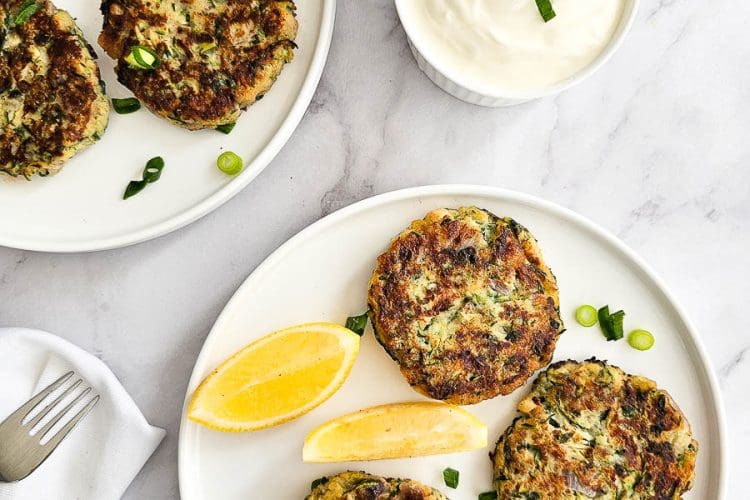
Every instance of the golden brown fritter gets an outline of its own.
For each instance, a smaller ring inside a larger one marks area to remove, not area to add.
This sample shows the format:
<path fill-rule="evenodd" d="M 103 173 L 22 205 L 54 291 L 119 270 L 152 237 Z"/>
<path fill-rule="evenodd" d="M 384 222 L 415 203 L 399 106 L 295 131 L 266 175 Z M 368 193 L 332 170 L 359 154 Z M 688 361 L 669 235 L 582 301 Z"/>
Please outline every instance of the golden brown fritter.
<path fill-rule="evenodd" d="M 499 439 L 494 455 L 494 479 L 499 499 L 567 499 L 590 498 L 623 499 L 679 499 L 692 485 L 698 445 L 692 437 L 688 421 L 667 393 L 647 378 L 627 374 L 617 367 L 593 359 L 583 362 L 567 361 L 553 364 L 535 380 L 530 395 L 517 405 L 521 414 Z"/>
<path fill-rule="evenodd" d="M 109 112 L 109 106 L 95 61 L 96 56 L 69 14 L 45 0 L 0 0 L 0 171 L 13 176 L 23 176 L 29 179 L 35 175 L 44 176 L 57 172 L 66 160 L 83 148 L 98 140 L 106 128 Z"/>
<path fill-rule="evenodd" d="M 271 87 L 285 64 L 292 60 L 297 27 L 294 1 L 288 0 L 103 0 L 104 27 L 98 42 L 111 57 L 117 60 L 116 71 L 120 82 L 131 90 L 152 112 L 188 129 L 214 128 L 235 122 L 243 109 L 262 97 Z M 142 46 L 152 50 L 159 56 L 159 66 L 154 69 L 137 69 L 125 61 L 134 46 Z"/>
<path fill-rule="evenodd" d="M 424 219 L 415 221 L 393 240 L 388 250 L 379 257 L 369 284 L 370 315 L 377 338 L 400 367 L 408 382 L 418 391 L 430 397 L 456 404 L 470 404 L 511 392 L 524 383 L 533 372 L 550 362 L 558 336 L 564 331 L 559 314 L 558 295 L 555 277 L 543 261 L 535 239 L 525 228 L 510 218 L 502 219 L 475 206 L 457 209 L 439 209 L 428 213 Z"/>
<path fill-rule="evenodd" d="M 320 479 L 314 483 L 311 493 L 307 496 L 305 500 L 448 500 L 439 491 L 412 480 L 387 478 L 372 475 L 362 472 L 346 472 L 329 477 Z"/>

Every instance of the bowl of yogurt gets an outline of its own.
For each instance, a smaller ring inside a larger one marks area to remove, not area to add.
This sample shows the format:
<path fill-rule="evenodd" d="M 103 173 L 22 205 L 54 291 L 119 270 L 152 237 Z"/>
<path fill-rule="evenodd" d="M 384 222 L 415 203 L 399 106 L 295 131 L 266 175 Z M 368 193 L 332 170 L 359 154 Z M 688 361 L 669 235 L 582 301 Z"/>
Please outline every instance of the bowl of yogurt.
<path fill-rule="evenodd" d="M 494 107 L 509 106 L 558 93 L 586 79 L 605 63 L 622 43 L 636 16 L 639 0 L 394 0 L 411 49 L 420 68 L 436 85 L 453 96 L 473 104 Z"/>

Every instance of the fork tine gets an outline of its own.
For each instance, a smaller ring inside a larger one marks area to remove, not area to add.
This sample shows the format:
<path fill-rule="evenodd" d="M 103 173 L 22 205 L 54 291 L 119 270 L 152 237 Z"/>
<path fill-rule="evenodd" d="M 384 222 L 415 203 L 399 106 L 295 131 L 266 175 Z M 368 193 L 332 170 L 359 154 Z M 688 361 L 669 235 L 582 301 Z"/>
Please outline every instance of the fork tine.
<path fill-rule="evenodd" d="M 76 388 L 82 383 L 82 379 L 79 379 L 75 382 L 59 395 L 40 412 L 32 419 L 26 424 L 30 429 L 33 429 L 53 408 Z"/>
<path fill-rule="evenodd" d="M 6 418 L 6 422 L 15 421 L 20 425 L 20 422 L 34 409 L 50 394 L 73 376 L 74 372 L 73 371 L 69 371 L 31 398 L 13 413 Z"/>
<path fill-rule="evenodd" d="M 49 432 L 51 428 L 73 408 L 81 399 L 91 391 L 91 387 L 88 387 L 77 396 L 52 418 L 49 422 L 47 422 L 38 433 L 34 434 L 38 436 L 40 440 Z"/>
<path fill-rule="evenodd" d="M 78 423 L 85 417 L 98 402 L 101 396 L 96 395 L 68 422 L 44 445 L 41 446 L 47 453 L 49 455 Z"/>

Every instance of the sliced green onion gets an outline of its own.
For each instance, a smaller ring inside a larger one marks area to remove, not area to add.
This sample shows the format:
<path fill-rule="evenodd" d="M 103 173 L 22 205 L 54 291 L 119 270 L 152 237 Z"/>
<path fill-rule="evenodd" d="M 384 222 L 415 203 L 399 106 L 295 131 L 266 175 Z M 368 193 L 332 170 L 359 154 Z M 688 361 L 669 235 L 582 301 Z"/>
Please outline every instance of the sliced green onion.
<path fill-rule="evenodd" d="M 141 192 L 145 188 L 148 183 L 144 179 L 139 181 L 131 181 L 126 188 L 123 198 L 125 200 Z"/>
<path fill-rule="evenodd" d="M 130 66 L 136 69 L 145 69 L 143 70 L 159 68 L 160 63 L 160 59 L 157 53 L 153 50 L 151 48 L 140 45 L 132 46 L 130 52 L 124 59 Z"/>
<path fill-rule="evenodd" d="M 611 330 L 613 333 L 613 340 L 618 340 L 624 337 L 624 332 L 623 325 L 625 313 L 621 310 L 614 313 L 610 316 Z"/>
<path fill-rule="evenodd" d="M 126 188 L 123 199 L 127 199 L 139 193 L 149 184 L 159 180 L 164 166 L 164 160 L 160 157 L 156 157 L 149 160 L 144 168 L 142 180 L 135 181 L 131 181 Z"/>
<path fill-rule="evenodd" d="M 598 320 L 604 334 L 607 338 L 607 332 L 605 329 L 608 327 L 610 314 L 608 305 L 603 307 L 598 310 Z"/>
<path fill-rule="evenodd" d="M 609 314 L 609 306 L 605 306 L 598 310 L 598 318 L 601 330 L 608 341 L 616 341 L 624 337 L 623 326 L 623 322 L 625 314 L 622 310 Z"/>
<path fill-rule="evenodd" d="M 228 151 L 221 154 L 217 159 L 217 165 L 220 170 L 228 175 L 236 175 L 243 169 L 243 163 L 241 157 L 235 153 L 230 151 Z"/>
<path fill-rule="evenodd" d="M 14 27 L 20 26 L 24 24 L 36 13 L 45 5 L 42 2 L 38 3 L 34 0 L 27 0 L 21 7 L 13 19 L 12 23 Z"/>
<path fill-rule="evenodd" d="M 478 500 L 496 500 L 497 498 L 497 492 L 495 491 L 489 491 L 481 493 L 478 496 Z"/>
<path fill-rule="evenodd" d="M 444 481 L 447 487 L 454 489 L 456 489 L 459 483 L 459 471 L 449 467 L 443 470 L 443 475 Z"/>
<path fill-rule="evenodd" d="M 163 169 L 165 164 L 163 159 L 160 157 L 151 158 L 147 163 L 143 173 L 143 178 L 147 183 L 151 183 L 155 182 L 159 180 Z"/>
<path fill-rule="evenodd" d="M 629 333 L 628 338 L 628 344 L 632 347 L 638 350 L 645 351 L 650 349 L 654 344 L 654 339 L 653 335 L 649 332 L 640 328 Z"/>
<path fill-rule="evenodd" d="M 358 335 L 361 336 L 364 334 L 365 329 L 367 325 L 368 316 L 367 312 L 357 316 L 348 317 L 345 324 L 346 328 L 351 330 Z"/>
<path fill-rule="evenodd" d="M 234 128 L 236 124 L 237 123 L 229 123 L 227 124 L 223 124 L 216 127 L 216 130 L 225 134 L 229 134 Z"/>
<path fill-rule="evenodd" d="M 140 109 L 141 105 L 137 98 L 126 98 L 120 99 L 116 98 L 112 98 L 112 103 L 114 111 L 119 114 L 127 114 L 132 113 Z"/>
<path fill-rule="evenodd" d="M 575 314 L 575 318 L 577 322 L 581 325 L 585 327 L 590 327 L 596 324 L 598 320 L 597 315 L 597 310 L 593 306 L 589 305 L 582 305 L 576 310 Z"/>
<path fill-rule="evenodd" d="M 549 22 L 549 21 L 557 16 L 553 8 L 550 0 L 536 0 L 536 4 L 540 14 L 545 22 Z"/>

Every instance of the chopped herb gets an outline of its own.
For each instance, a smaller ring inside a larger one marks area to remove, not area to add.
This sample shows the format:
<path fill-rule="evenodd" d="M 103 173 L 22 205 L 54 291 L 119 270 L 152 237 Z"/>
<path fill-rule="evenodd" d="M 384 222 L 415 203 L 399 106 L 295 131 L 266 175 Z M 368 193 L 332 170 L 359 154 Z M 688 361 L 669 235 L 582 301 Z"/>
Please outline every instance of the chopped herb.
<path fill-rule="evenodd" d="M 139 193 L 149 184 L 158 181 L 160 178 L 162 170 L 164 167 L 164 160 L 160 157 L 156 157 L 149 160 L 144 168 L 142 180 L 135 181 L 131 181 L 126 188 L 123 199 L 127 199 Z"/>
<path fill-rule="evenodd" d="M 645 330 L 639 329 L 633 331 L 629 333 L 628 338 L 628 344 L 632 347 L 639 350 L 644 351 L 650 349 L 654 344 L 654 338 L 652 334 Z"/>
<path fill-rule="evenodd" d="M 38 2 L 38 3 L 34 0 L 28 0 L 24 2 L 19 10 L 16 14 L 12 21 L 14 27 L 20 26 L 24 24 L 36 13 L 44 6 L 43 2 Z"/>
<path fill-rule="evenodd" d="M 622 339 L 624 335 L 623 324 L 625 313 L 621 310 L 614 313 L 610 316 L 611 320 L 611 326 L 614 338 L 616 340 Z"/>
<path fill-rule="evenodd" d="M 116 98 L 112 98 L 112 103 L 114 111 L 119 114 L 129 114 L 134 112 L 140 109 L 141 105 L 137 98 L 126 98 L 120 99 Z"/>
<path fill-rule="evenodd" d="M 141 45 L 137 45 L 132 47 L 129 54 L 124 59 L 130 66 L 136 69 L 141 69 L 145 70 L 158 68 L 160 64 L 160 58 L 156 52 L 150 48 Z"/>
<path fill-rule="evenodd" d="M 481 493 L 478 496 L 478 500 L 496 500 L 497 498 L 497 493 L 494 491 L 489 491 Z"/>
<path fill-rule="evenodd" d="M 226 174 L 232 176 L 237 174 L 243 169 L 243 162 L 241 157 L 235 153 L 230 151 L 228 151 L 221 154 L 217 159 L 217 165 L 220 170 Z"/>
<path fill-rule="evenodd" d="M 578 323 L 585 327 L 591 327 L 597 323 L 597 310 L 593 306 L 589 305 L 582 305 L 576 310 L 575 314 L 575 318 Z"/>
<path fill-rule="evenodd" d="M 609 314 L 609 306 L 605 306 L 598 310 L 598 319 L 602 332 L 608 341 L 616 341 L 624 337 L 623 326 L 623 322 L 625 314 L 622 310 Z"/>
<path fill-rule="evenodd" d="M 536 4 L 540 14 L 545 22 L 545 23 L 556 17 L 556 14 L 553 8 L 550 0 L 536 0 Z"/>
<path fill-rule="evenodd" d="M 147 183 L 144 179 L 139 181 L 131 181 L 126 188 L 123 199 L 127 199 L 139 193 L 144 189 Z"/>
<path fill-rule="evenodd" d="M 311 486 L 311 490 L 313 490 L 318 486 L 322 484 L 324 484 L 328 481 L 328 477 L 322 477 L 312 481 Z"/>
<path fill-rule="evenodd" d="M 164 167 L 164 160 L 160 157 L 151 158 L 147 163 L 143 173 L 143 179 L 148 183 L 152 183 L 157 181 L 160 179 L 161 173 Z"/>
<path fill-rule="evenodd" d="M 236 124 L 237 123 L 226 123 L 228 124 L 223 124 L 216 127 L 216 130 L 225 134 L 229 134 L 234 128 Z"/>
<path fill-rule="evenodd" d="M 454 489 L 456 489 L 459 483 L 459 471 L 449 467 L 443 470 L 443 475 L 444 481 L 447 487 Z"/>
<path fill-rule="evenodd" d="M 363 335 L 367 324 L 368 316 L 366 312 L 358 316 L 348 317 L 345 324 L 345 327 L 351 330 L 358 335 L 361 336 Z"/>

